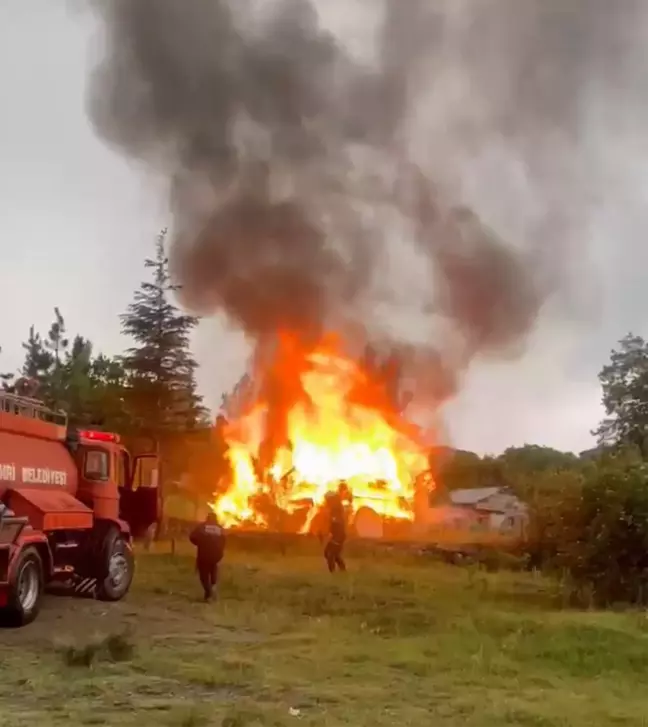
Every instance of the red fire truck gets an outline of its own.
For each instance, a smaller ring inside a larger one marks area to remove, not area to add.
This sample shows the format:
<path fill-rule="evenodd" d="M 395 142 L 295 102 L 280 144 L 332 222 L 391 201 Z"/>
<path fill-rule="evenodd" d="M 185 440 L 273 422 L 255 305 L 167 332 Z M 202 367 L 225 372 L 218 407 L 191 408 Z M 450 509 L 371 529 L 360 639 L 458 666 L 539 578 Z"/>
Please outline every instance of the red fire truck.
<path fill-rule="evenodd" d="M 150 527 L 158 519 L 157 458 L 149 454 L 131 457 L 117 435 L 94 430 L 76 431 L 70 429 L 65 413 L 49 409 L 36 400 L 0 392 L 0 625 L 24 626 L 35 619 L 41 607 L 44 592 L 50 586 L 61 584 L 76 592 L 111 601 L 120 600 L 129 591 L 134 573 L 132 538 Z"/>

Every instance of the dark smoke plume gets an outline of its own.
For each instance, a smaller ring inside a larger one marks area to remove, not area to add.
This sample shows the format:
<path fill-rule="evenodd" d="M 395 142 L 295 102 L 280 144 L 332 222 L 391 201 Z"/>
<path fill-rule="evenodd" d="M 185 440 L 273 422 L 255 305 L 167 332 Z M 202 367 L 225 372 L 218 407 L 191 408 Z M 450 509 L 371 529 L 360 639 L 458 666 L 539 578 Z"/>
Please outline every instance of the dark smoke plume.
<path fill-rule="evenodd" d="M 431 270 L 425 309 L 448 320 L 463 344 L 451 363 L 437 363 L 437 370 L 463 367 L 478 353 L 506 350 L 530 332 L 545 298 L 563 282 L 561 269 L 574 239 L 584 233 L 587 214 L 586 183 L 596 173 L 580 139 L 595 121 L 600 98 L 627 104 L 622 93 L 644 78 L 634 75 L 638 28 L 646 14 L 641 0 L 554 0 L 390 0 L 384 5 L 348 0 L 348 12 L 366 12 L 367 20 L 384 10 L 376 37 L 373 63 L 358 60 L 321 22 L 326 0 L 95 0 L 106 34 L 106 53 L 90 84 L 89 113 L 101 137 L 127 154 L 163 168 L 171 179 L 174 241 L 171 260 L 187 306 L 203 314 L 223 310 L 254 338 L 286 327 L 313 334 L 337 319 L 353 318 L 377 274 L 387 235 L 377 209 L 391 208 Z M 456 178 L 465 177 L 465 166 L 491 148 L 520 164 L 534 196 L 534 209 L 525 216 L 523 239 L 503 242 L 467 206 Z M 427 158 L 410 138 L 421 128 L 428 129 L 430 150 L 441 136 L 450 147 Z M 429 340 L 429 348 L 444 350 L 444 342 Z"/>

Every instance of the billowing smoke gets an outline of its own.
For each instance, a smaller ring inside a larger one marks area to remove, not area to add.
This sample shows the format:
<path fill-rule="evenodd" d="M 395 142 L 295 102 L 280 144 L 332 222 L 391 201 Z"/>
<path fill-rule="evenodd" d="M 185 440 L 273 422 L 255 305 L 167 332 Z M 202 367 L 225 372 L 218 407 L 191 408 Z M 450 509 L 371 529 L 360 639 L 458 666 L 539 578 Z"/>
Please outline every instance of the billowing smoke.
<path fill-rule="evenodd" d="M 417 346 L 401 349 L 444 388 L 434 396 L 442 397 L 454 388 L 448 370 L 460 370 L 477 354 L 509 350 L 529 333 L 547 296 L 563 284 L 574 243 L 587 234 L 592 179 L 602 176 L 589 133 L 608 111 L 608 102 L 628 115 L 643 75 L 636 70 L 647 12 L 643 0 L 572 0 L 567 3 L 526 0 L 388 0 L 383 6 L 375 1 L 345 0 L 343 12 L 377 28 L 367 53 L 350 52 L 323 17 L 334 4 L 325 0 L 95 0 L 106 34 L 106 53 L 90 83 L 89 114 L 102 138 L 126 153 L 167 172 L 171 183 L 173 230 L 172 264 L 186 305 L 201 314 L 222 310 L 254 339 L 283 327 L 312 334 L 335 322 L 358 318 L 384 269 L 388 245 L 408 246 L 429 276 L 419 304 L 425 315 L 444 320 L 454 342 L 451 346 L 430 329 Z M 492 233 L 471 207 L 475 194 L 469 185 L 471 167 L 488 163 L 494 168 L 490 195 L 515 223 Z M 529 203 L 508 202 L 502 180 L 515 167 Z M 386 299 L 409 284 L 387 278 Z M 398 334 L 385 336 L 398 349 Z"/>

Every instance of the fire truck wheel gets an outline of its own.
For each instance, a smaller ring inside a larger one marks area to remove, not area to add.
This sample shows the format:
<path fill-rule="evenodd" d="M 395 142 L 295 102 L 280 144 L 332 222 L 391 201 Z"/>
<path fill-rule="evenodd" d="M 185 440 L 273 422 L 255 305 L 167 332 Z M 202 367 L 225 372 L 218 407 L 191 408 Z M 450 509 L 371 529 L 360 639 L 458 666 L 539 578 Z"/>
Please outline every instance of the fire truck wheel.
<path fill-rule="evenodd" d="M 111 528 L 106 534 L 101 550 L 99 567 L 102 574 L 98 584 L 97 597 L 104 601 L 117 601 L 123 598 L 129 590 L 134 576 L 134 558 L 131 546 L 117 529 Z"/>
<path fill-rule="evenodd" d="M 35 547 L 27 547 L 17 555 L 17 561 L 12 582 L 10 586 L 8 605 L 0 610 L 0 623 L 5 626 L 14 627 L 26 626 L 36 618 L 41 608 L 45 588 L 42 559 Z"/>

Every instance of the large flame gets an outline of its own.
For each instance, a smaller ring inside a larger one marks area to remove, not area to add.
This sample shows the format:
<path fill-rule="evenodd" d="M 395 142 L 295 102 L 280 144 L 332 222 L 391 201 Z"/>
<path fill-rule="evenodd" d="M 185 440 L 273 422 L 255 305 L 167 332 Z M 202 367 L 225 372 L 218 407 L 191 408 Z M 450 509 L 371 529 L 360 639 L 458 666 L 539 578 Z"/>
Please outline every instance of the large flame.
<path fill-rule="evenodd" d="M 416 428 L 402 421 L 382 382 L 358 363 L 342 354 L 336 339 L 329 337 L 314 348 L 305 349 L 286 335 L 280 337 L 271 365 L 260 372 L 266 384 L 248 411 L 227 426 L 228 456 L 231 467 L 231 483 L 211 506 L 226 527 L 251 527 L 305 532 L 315 527 L 314 521 L 328 491 L 338 489 L 343 482 L 350 493 L 348 505 L 352 515 L 362 508 L 367 508 L 382 518 L 400 521 L 413 521 L 416 479 L 429 468 L 426 450 L 418 441 Z"/>

